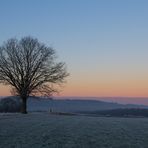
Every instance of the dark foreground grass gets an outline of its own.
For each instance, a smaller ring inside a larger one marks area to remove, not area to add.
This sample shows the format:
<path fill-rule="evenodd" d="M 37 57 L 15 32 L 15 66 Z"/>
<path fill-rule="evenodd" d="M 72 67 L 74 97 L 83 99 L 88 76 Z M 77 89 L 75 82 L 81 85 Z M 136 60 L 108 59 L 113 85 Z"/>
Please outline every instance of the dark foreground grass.
<path fill-rule="evenodd" d="M 27 115 L 17 114 L 0 114 L 0 148 L 148 148 L 148 118 L 115 118 L 99 117 L 77 116 L 54 115 L 50 115 L 47 113 L 31 113 Z"/>

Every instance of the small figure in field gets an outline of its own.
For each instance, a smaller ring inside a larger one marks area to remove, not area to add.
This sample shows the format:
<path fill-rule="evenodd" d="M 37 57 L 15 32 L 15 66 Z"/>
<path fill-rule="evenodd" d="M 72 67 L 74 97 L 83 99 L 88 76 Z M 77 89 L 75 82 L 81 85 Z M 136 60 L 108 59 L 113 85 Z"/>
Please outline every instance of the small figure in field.
<path fill-rule="evenodd" d="M 50 107 L 49 112 L 52 113 L 52 109 Z"/>

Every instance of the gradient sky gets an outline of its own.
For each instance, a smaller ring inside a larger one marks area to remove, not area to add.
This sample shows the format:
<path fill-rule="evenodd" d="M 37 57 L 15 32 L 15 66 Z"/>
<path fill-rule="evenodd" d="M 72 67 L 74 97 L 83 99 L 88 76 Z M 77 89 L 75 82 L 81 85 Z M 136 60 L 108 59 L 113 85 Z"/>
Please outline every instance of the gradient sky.
<path fill-rule="evenodd" d="M 141 97 L 148 97 L 148 0 L 0 0 L 0 44 L 12 37 L 20 38 L 24 36 L 29 35 L 36 37 L 41 41 L 56 49 L 59 58 L 58 59 L 66 62 L 70 76 L 67 80 L 67 83 L 63 89 L 62 96 L 118 96 Z M 1 85 L 0 88 L 0 95 L 9 95 L 9 88 Z"/>

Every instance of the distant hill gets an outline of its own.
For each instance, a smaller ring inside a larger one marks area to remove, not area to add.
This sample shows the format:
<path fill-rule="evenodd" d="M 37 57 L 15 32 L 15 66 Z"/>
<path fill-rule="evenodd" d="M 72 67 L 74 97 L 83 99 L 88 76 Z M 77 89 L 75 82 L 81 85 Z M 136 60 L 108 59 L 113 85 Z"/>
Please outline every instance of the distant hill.
<path fill-rule="evenodd" d="M 91 112 L 91 113 L 95 112 L 107 110 L 122 109 L 129 109 L 133 108 L 138 109 L 148 109 L 148 106 L 140 105 L 126 104 L 120 104 L 111 102 L 107 102 L 96 100 L 84 100 L 84 97 L 83 100 L 75 100 L 68 98 L 70 99 L 58 99 L 46 98 L 34 97 L 30 97 L 28 100 L 27 104 L 28 106 L 28 111 L 47 111 L 51 110 L 54 112 L 65 112 L 74 113 Z M 16 101 L 20 101 L 19 97 L 7 97 L 2 99 L 6 99 L 10 100 L 10 98 L 11 98 Z M 1 102 L 0 104 L 2 104 Z"/>
<path fill-rule="evenodd" d="M 67 100 L 61 99 L 63 100 L 58 99 L 54 100 L 48 99 L 36 99 L 30 98 L 28 101 L 28 110 L 31 111 L 49 111 L 51 109 L 52 111 L 59 112 L 72 112 L 76 113 L 84 111 L 109 110 L 113 109 L 126 108 L 143 108 L 148 109 L 148 106 L 140 105 L 126 104 L 128 105 L 115 103 L 109 102 L 100 101 L 92 100 L 77 100 L 65 99 Z"/>
<path fill-rule="evenodd" d="M 98 109 L 98 111 L 94 111 L 82 112 L 83 114 L 96 116 L 100 116 L 115 117 L 148 117 L 148 109 L 136 108 L 120 108 L 120 109 L 104 110 L 99 111 Z"/>

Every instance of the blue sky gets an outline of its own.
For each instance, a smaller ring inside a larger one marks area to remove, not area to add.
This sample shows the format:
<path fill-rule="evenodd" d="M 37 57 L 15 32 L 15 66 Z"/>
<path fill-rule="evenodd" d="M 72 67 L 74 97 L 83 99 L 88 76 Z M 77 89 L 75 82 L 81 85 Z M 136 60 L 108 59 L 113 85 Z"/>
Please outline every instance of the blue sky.
<path fill-rule="evenodd" d="M 56 49 L 59 59 L 65 61 L 67 64 L 68 69 L 71 74 L 68 80 L 67 88 L 65 88 L 64 95 L 86 95 L 85 93 L 88 89 L 91 90 L 88 95 L 93 96 L 93 94 L 97 96 L 148 96 L 145 89 L 148 89 L 148 84 L 146 83 L 148 80 L 148 31 L 148 1 L 144 0 L 0 0 L 0 43 L 12 37 L 20 38 L 24 36 L 29 35 L 36 37 L 41 41 Z M 126 85 L 133 87 L 130 94 L 126 89 Z M 132 84 L 137 84 L 139 87 L 134 88 Z M 92 87 L 86 89 L 83 87 L 90 85 Z M 140 94 L 136 94 L 137 90 L 139 90 Z M 121 91 L 117 90 L 119 86 Z M 84 83 L 81 87 L 80 83 Z M 81 90 L 81 94 L 77 89 Z M 109 89 L 113 90 L 111 93 Z M 126 84 L 123 83 L 127 80 Z M 125 85 L 125 87 L 121 86 Z"/>

